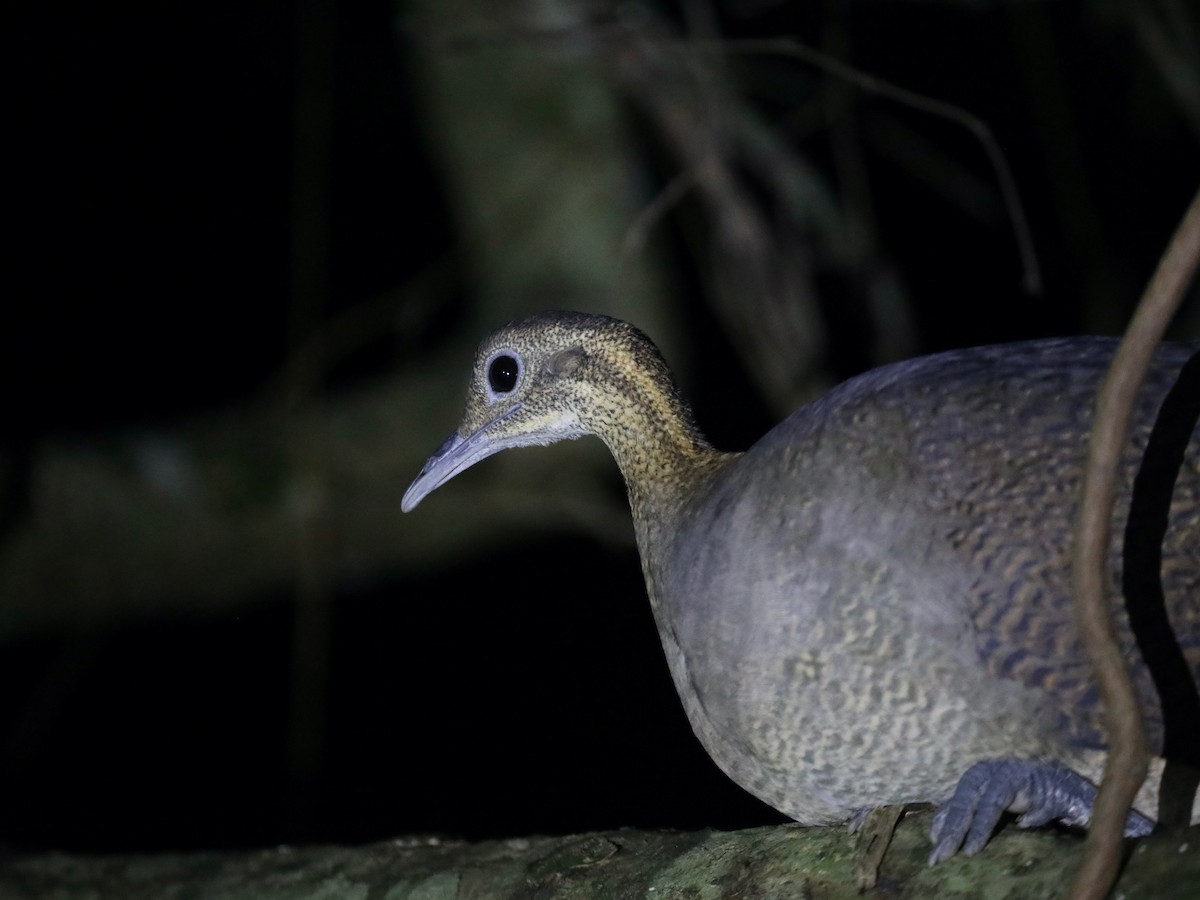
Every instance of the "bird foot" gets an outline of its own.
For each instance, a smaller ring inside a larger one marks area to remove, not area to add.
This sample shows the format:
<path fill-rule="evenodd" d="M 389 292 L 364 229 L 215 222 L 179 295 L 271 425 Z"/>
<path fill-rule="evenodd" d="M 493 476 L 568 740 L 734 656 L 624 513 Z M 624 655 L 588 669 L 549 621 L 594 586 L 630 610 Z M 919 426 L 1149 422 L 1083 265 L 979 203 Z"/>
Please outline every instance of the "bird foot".
<path fill-rule="evenodd" d="M 932 823 L 931 834 L 934 846 L 929 858 L 930 866 L 952 856 L 961 849 L 965 855 L 973 855 L 984 847 L 1005 811 L 1020 812 L 1017 825 L 1024 828 L 1039 826 L 1055 821 L 1071 826 L 1084 826 L 1090 821 L 1097 788 L 1073 770 L 1057 764 L 1005 759 L 980 761 L 971 766 L 961 778 L 951 799 L 938 810 Z M 1126 825 L 1126 836 L 1143 836 L 1153 830 L 1153 821 L 1131 810 Z"/>

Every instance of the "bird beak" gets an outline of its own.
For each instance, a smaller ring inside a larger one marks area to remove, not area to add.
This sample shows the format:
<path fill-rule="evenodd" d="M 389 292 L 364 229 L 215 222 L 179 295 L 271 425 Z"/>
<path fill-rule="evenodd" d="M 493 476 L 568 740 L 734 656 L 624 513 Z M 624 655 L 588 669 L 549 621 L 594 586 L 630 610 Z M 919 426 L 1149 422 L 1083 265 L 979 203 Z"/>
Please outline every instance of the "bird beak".
<path fill-rule="evenodd" d="M 456 432 L 451 434 L 433 454 L 404 494 L 401 505 L 402 511 L 407 512 L 415 508 L 424 497 L 461 472 L 487 457 L 505 448 L 507 444 L 502 441 L 493 441 L 487 432 L 523 407 L 518 403 L 486 423 L 465 439 Z"/>

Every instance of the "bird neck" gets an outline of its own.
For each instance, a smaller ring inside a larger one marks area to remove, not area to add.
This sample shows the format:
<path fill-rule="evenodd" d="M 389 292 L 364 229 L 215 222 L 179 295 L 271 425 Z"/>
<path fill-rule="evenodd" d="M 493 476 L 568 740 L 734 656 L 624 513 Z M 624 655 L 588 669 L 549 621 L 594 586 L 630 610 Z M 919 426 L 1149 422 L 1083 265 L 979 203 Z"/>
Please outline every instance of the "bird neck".
<path fill-rule="evenodd" d="M 636 526 L 640 533 L 647 524 L 653 527 L 669 524 L 683 504 L 738 454 L 724 453 L 713 448 L 696 426 L 690 409 L 684 401 L 658 352 L 646 346 L 637 350 L 646 352 L 604 354 L 600 365 L 605 386 L 587 405 L 584 425 L 607 445 L 624 477 Z"/>
<path fill-rule="evenodd" d="M 668 527 L 690 497 L 699 492 L 713 474 L 738 455 L 716 450 L 700 436 L 677 431 L 668 426 L 660 431 L 622 430 L 601 436 L 611 451 L 625 480 L 635 524 L 640 528 L 645 524 Z M 652 427 L 661 423 L 651 420 L 642 424 Z"/>

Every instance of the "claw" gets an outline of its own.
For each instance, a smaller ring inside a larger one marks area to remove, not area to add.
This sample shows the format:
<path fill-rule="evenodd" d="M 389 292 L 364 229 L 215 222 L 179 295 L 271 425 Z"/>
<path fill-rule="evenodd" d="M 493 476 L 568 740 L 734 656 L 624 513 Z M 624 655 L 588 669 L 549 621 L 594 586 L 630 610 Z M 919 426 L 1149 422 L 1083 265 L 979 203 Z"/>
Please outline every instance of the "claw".
<path fill-rule="evenodd" d="M 976 763 L 961 777 L 952 797 L 936 814 L 931 831 L 934 847 L 929 859 L 929 865 L 933 865 L 956 854 L 961 848 L 964 855 L 973 855 L 986 844 L 1004 812 L 1014 801 L 1021 784 L 1018 771 L 1013 769 L 1014 761 L 1001 760 Z"/>

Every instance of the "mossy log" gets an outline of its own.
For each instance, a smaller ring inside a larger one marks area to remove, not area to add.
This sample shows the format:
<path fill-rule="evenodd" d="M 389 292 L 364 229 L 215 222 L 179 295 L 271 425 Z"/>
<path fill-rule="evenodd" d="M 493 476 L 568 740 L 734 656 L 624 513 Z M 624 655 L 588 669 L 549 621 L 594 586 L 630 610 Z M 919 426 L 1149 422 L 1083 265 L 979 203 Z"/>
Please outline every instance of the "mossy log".
<path fill-rule="evenodd" d="M 861 842 L 843 828 L 768 827 L 731 831 L 674 832 L 625 830 L 556 837 L 536 837 L 472 843 L 425 837 L 404 838 L 358 847 L 281 847 L 267 850 L 124 856 L 85 856 L 51 853 L 0 860 L 0 896 L 7 900 L 188 897 L 192 900 L 284 900 L 350 898 L 393 900 L 628 898 L 719 900 L 726 898 L 809 898 L 813 900 L 866 897 L 911 898 L 1050 898 L 1062 896 L 1083 844 L 1078 836 L 1052 830 L 1022 831 L 1012 826 L 1002 830 L 979 856 L 955 858 L 931 868 L 927 866 L 929 813 L 910 815 L 901 822 L 882 861 L 874 888 L 860 889 Z M 1133 847 L 1114 896 L 1134 898 L 1200 897 L 1200 827 L 1142 839 Z"/>

